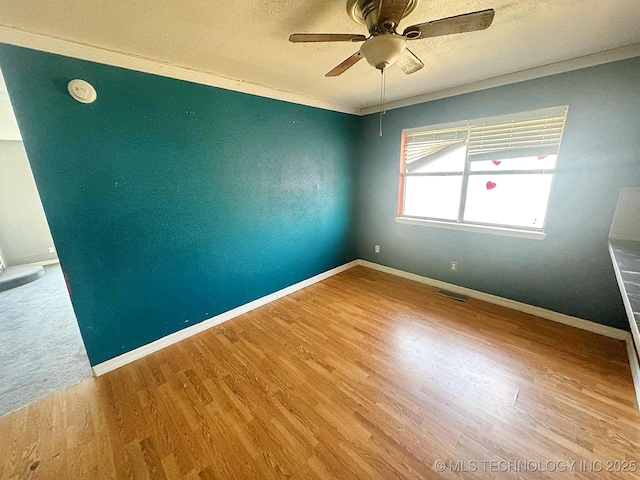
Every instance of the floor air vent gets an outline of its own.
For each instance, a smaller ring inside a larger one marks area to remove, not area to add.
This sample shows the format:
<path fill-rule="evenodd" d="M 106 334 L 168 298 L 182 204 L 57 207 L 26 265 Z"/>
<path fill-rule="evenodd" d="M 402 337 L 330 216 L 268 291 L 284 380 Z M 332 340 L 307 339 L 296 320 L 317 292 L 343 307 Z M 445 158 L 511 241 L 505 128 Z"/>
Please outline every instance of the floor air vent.
<path fill-rule="evenodd" d="M 458 301 L 463 302 L 468 298 L 466 295 L 464 295 L 454 292 L 447 290 L 441 289 L 438 293 L 438 295 Z"/>

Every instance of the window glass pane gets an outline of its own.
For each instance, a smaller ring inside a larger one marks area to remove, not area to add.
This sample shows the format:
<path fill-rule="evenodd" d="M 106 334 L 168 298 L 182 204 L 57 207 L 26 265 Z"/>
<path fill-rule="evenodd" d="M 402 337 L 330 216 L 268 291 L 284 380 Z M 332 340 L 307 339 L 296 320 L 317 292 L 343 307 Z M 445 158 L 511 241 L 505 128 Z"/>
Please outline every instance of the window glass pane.
<path fill-rule="evenodd" d="M 473 175 L 469 177 L 464 217 L 464 221 L 534 228 L 543 228 L 553 174 L 508 174 L 506 175 Z"/>
<path fill-rule="evenodd" d="M 463 172 L 466 158 L 466 145 L 463 146 L 432 162 L 412 172 L 413 173 L 423 173 L 446 172 Z M 420 162 L 420 160 L 416 160 L 416 162 Z"/>
<path fill-rule="evenodd" d="M 406 177 L 405 192 L 404 215 L 444 219 L 453 220 L 457 220 L 460 201 L 460 197 L 462 182 L 462 175 L 455 175 L 451 176 L 430 176 Z"/>
<path fill-rule="evenodd" d="M 556 164 L 557 155 L 546 155 L 548 156 L 532 157 L 525 157 L 510 159 L 499 160 L 477 161 L 470 163 L 470 171 L 489 171 L 512 170 L 530 170 L 553 169 L 555 168 Z"/>

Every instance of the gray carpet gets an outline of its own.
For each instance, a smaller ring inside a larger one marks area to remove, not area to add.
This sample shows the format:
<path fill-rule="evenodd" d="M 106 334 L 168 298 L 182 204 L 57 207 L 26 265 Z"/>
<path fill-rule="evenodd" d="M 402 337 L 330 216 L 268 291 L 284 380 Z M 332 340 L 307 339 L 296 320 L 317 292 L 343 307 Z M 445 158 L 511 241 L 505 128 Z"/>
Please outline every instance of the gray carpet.
<path fill-rule="evenodd" d="M 0 293 L 0 416 L 13 411 L 49 394 L 62 390 L 92 376 L 92 372 L 67 292 L 61 268 L 57 265 L 46 266 L 44 276 L 30 283 Z"/>
<path fill-rule="evenodd" d="M 0 271 L 0 292 L 8 290 L 34 281 L 41 277 L 44 273 L 43 267 L 38 265 L 19 265 L 15 266 L 12 266 Z"/>

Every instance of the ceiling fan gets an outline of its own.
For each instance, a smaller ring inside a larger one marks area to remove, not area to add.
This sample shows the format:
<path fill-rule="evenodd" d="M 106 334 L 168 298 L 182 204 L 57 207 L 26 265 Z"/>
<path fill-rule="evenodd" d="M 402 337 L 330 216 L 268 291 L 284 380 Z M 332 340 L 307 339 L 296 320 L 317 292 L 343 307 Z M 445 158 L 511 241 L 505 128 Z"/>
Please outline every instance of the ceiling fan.
<path fill-rule="evenodd" d="M 487 9 L 409 26 L 400 35 L 396 30 L 401 20 L 414 11 L 420 0 L 348 0 L 347 9 L 350 17 L 359 23 L 366 25 L 369 35 L 356 34 L 298 33 L 290 35 L 289 40 L 294 43 L 307 42 L 364 42 L 359 50 L 330 71 L 325 76 L 334 77 L 342 74 L 364 57 L 370 65 L 382 71 L 396 63 L 407 74 L 414 73 L 425 66 L 420 59 L 407 48 L 407 41 L 487 29 L 491 25 L 495 13 L 493 9 Z"/>

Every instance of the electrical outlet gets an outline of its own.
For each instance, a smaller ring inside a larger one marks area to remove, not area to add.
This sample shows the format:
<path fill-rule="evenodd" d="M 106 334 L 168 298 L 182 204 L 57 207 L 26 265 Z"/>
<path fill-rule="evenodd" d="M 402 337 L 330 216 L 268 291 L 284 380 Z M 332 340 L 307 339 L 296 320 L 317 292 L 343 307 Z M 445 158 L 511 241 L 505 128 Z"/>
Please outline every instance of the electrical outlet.
<path fill-rule="evenodd" d="M 50 253 L 54 253 L 56 252 L 55 247 L 50 247 L 48 248 L 49 252 Z"/>
<path fill-rule="evenodd" d="M 450 269 L 453 271 L 457 271 L 458 265 L 459 264 L 455 261 L 451 261 L 450 264 Z"/>
<path fill-rule="evenodd" d="M 374 248 L 375 253 L 380 253 L 380 245 L 375 245 Z"/>

